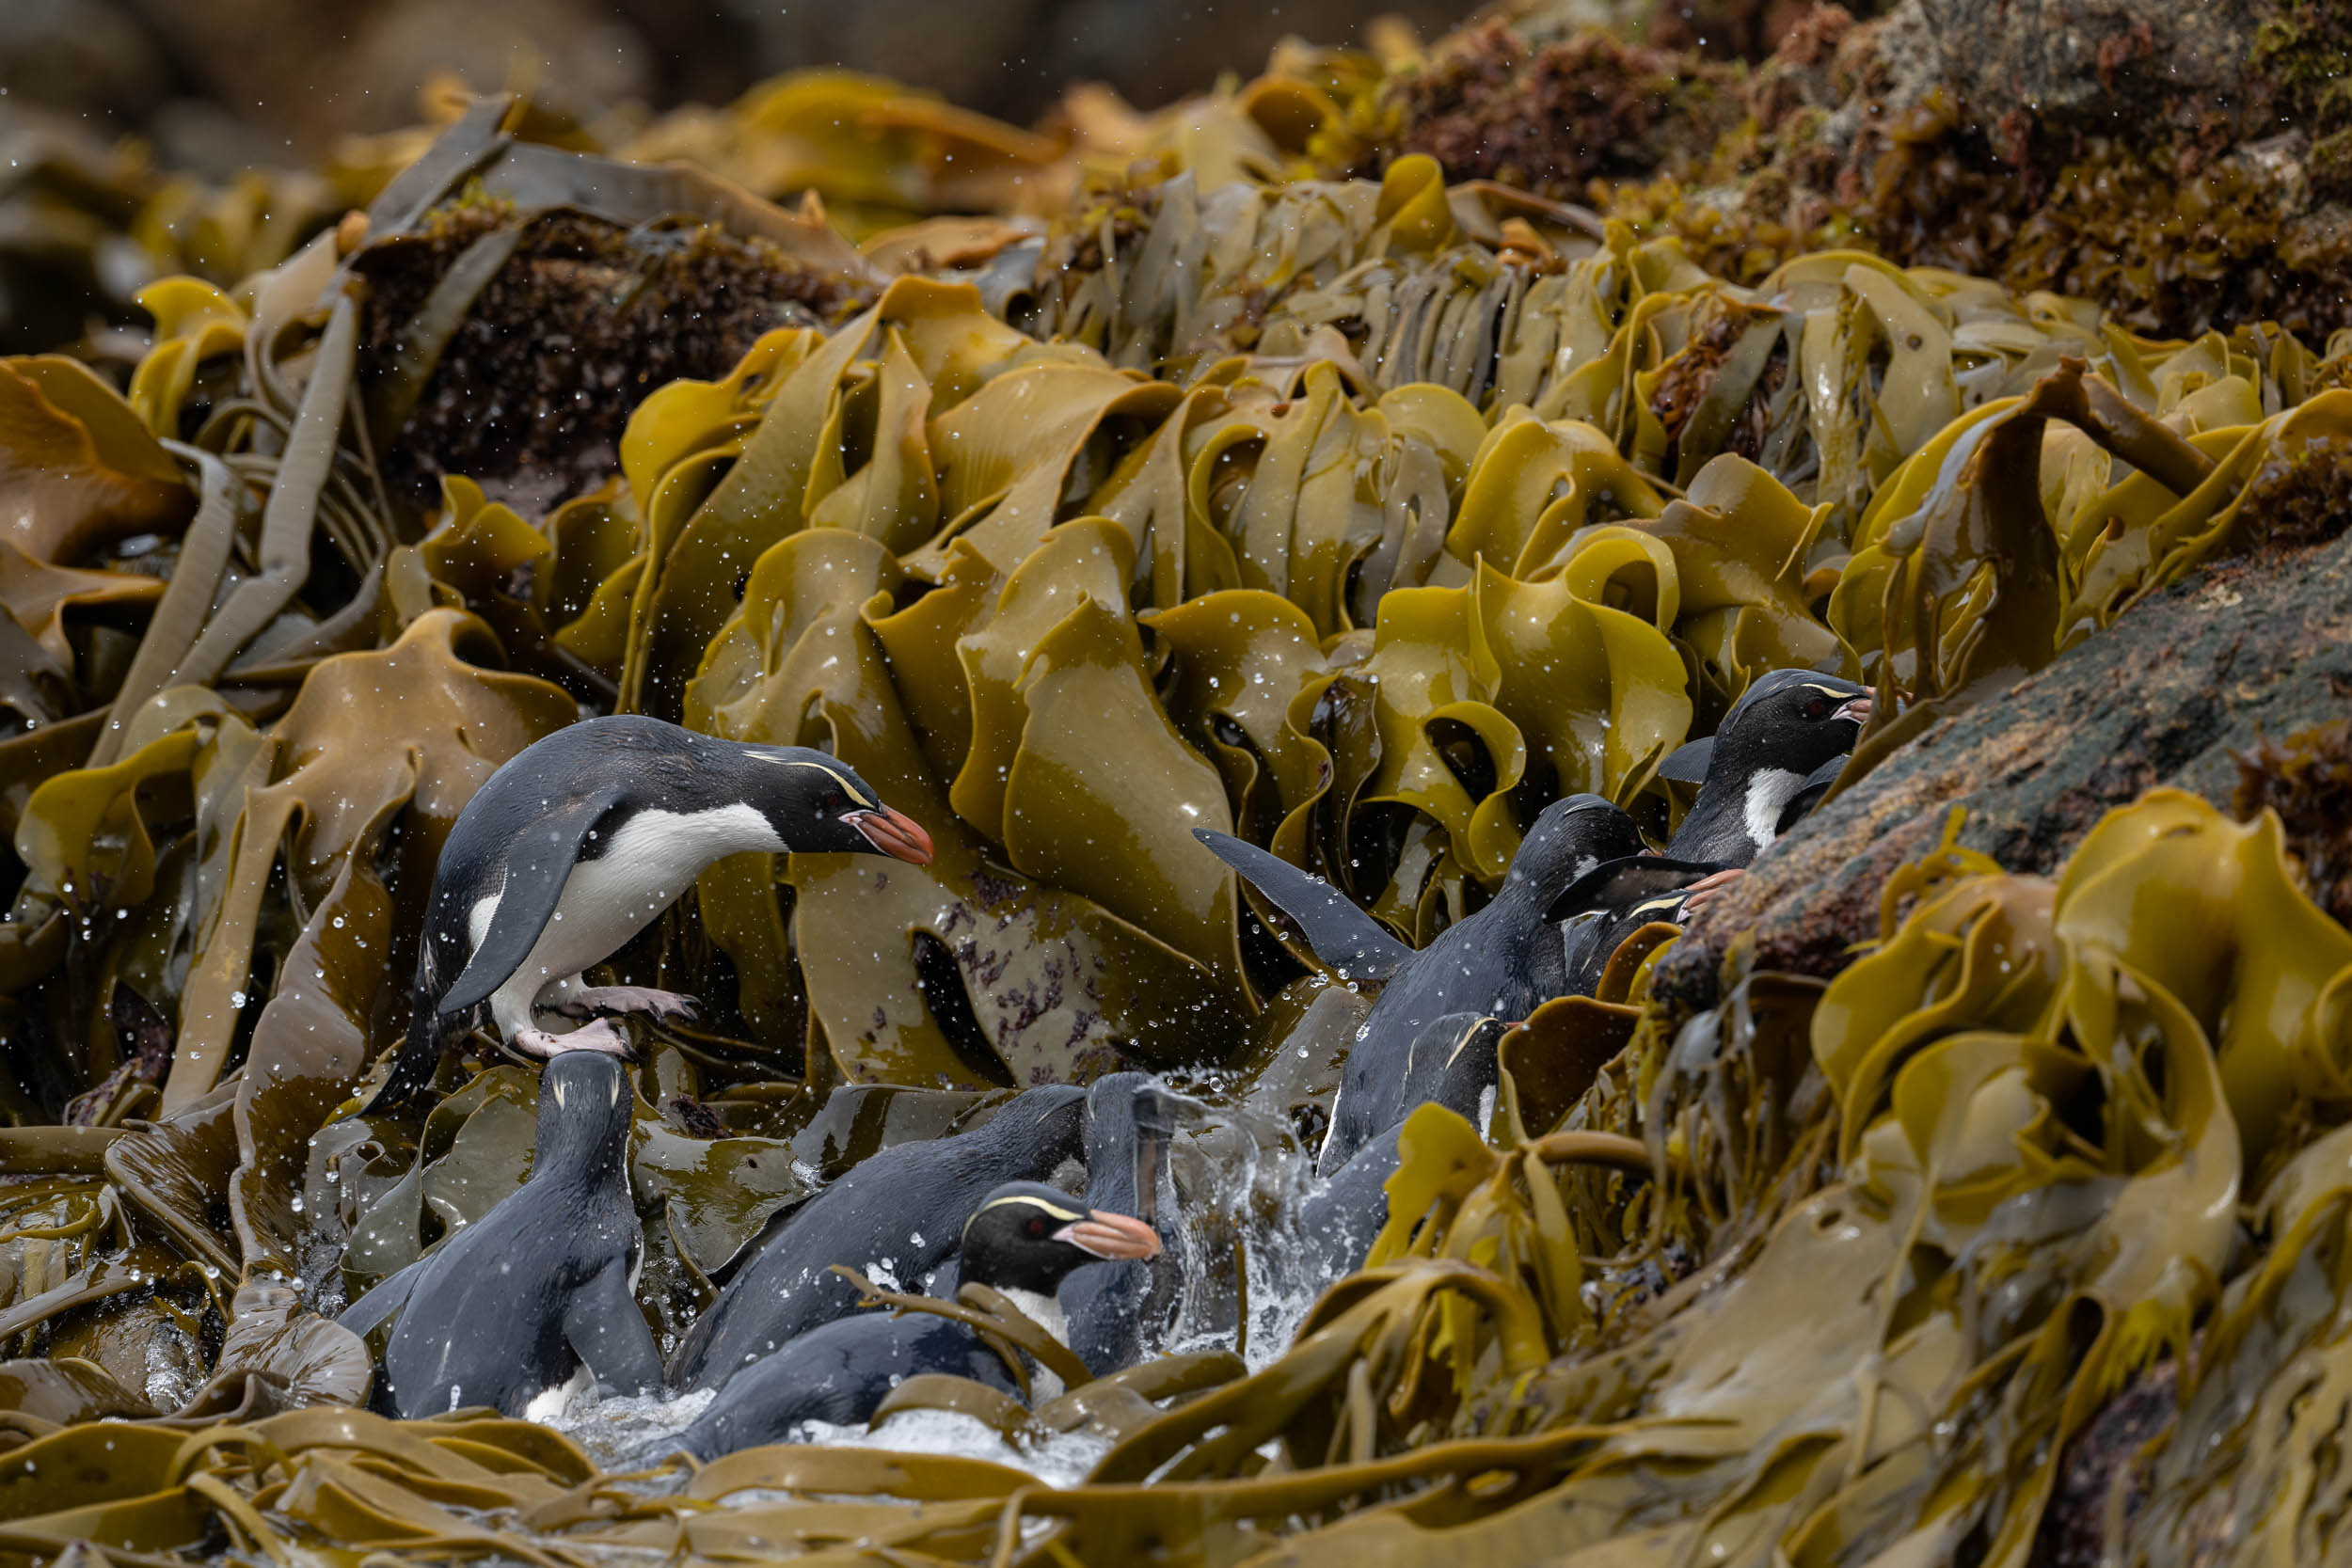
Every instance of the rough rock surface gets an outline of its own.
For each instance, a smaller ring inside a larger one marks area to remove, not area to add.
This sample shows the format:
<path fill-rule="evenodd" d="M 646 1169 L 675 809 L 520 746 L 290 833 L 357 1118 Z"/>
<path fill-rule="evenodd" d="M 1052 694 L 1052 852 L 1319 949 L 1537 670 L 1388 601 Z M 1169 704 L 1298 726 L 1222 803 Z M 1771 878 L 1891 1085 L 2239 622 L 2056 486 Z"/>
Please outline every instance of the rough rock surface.
<path fill-rule="evenodd" d="M 1662 958 L 1655 990 L 1692 1012 L 1714 1005 L 1734 933 L 1753 925 L 1756 966 L 1825 977 L 1843 968 L 1852 944 L 1879 935 L 1878 896 L 1889 872 L 1933 847 L 1954 805 L 1968 812 L 1961 841 L 2019 872 L 2052 871 L 2105 812 L 2161 784 L 2185 788 L 2227 808 L 2238 784 L 2237 752 L 2352 710 L 2352 536 L 2312 547 L 2243 556 L 2192 574 L 1997 698 L 1931 728 L 1772 847 Z"/>

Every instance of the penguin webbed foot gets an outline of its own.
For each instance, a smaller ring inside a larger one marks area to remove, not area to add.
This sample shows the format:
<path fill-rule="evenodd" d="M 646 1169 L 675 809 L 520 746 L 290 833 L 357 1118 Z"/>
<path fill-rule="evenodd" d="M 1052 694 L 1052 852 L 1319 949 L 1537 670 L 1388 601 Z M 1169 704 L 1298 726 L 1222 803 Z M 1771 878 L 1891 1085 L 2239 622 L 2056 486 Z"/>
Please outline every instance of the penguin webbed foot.
<path fill-rule="evenodd" d="M 623 1013 L 649 1013 L 656 1018 L 673 1018 L 691 1023 L 701 1010 L 701 1002 L 682 992 L 669 992 L 644 985 L 582 985 L 567 997 L 541 1008 L 542 1013 L 555 1013 L 556 1018 L 612 1018 Z"/>
<path fill-rule="evenodd" d="M 1744 868 L 1731 867 L 1714 872 L 1691 885 L 1684 906 L 1685 916 L 1695 916 L 1725 888 L 1739 879 L 1744 873 Z"/>
<path fill-rule="evenodd" d="M 514 1049 L 526 1055 L 548 1060 L 564 1052 L 583 1050 L 596 1051 L 634 1061 L 637 1055 L 628 1036 L 612 1018 L 603 1018 L 569 1034 L 558 1035 L 530 1027 L 517 1032 L 512 1042 Z"/>
<path fill-rule="evenodd" d="M 560 1001 L 542 1009 L 575 1022 L 641 1011 L 658 1019 L 691 1022 L 698 1016 L 699 1000 L 691 995 L 636 986 L 581 987 Z"/>

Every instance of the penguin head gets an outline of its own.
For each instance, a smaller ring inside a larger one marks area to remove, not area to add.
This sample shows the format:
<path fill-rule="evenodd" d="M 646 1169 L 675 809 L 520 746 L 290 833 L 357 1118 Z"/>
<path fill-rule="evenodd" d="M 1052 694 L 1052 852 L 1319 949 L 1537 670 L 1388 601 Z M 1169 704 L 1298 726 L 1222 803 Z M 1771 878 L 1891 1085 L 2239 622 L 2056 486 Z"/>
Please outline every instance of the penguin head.
<path fill-rule="evenodd" d="M 532 1164 L 533 1177 L 576 1176 L 593 1180 L 620 1168 L 625 1162 L 635 1101 L 624 1061 L 614 1053 L 592 1049 L 564 1050 L 549 1059 L 542 1074 L 538 1097 L 536 1143 Z"/>
<path fill-rule="evenodd" d="M 1505 881 L 1506 888 L 1524 889 L 1530 896 L 1547 903 L 1564 888 L 1605 863 L 1643 853 L 1646 847 L 1630 816 L 1598 794 L 1577 794 L 1550 803 L 1537 817 L 1513 858 Z"/>
<path fill-rule="evenodd" d="M 1830 760 L 1851 751 L 1872 708 L 1870 689 L 1840 677 L 1805 669 L 1772 670 L 1756 680 L 1726 715 L 1714 736 L 1703 789 L 1736 790 L 1766 769 L 1789 773 L 1802 780 Z"/>
<path fill-rule="evenodd" d="M 961 1240 L 960 1278 L 1001 1290 L 1020 1290 L 1051 1296 L 1068 1275 L 1086 1264 L 1107 1259 L 1146 1259 L 1161 1253 L 1161 1240 L 1152 1227 L 1128 1214 L 1091 1209 L 1049 1185 L 1015 1181 L 993 1190 L 967 1221 Z"/>
<path fill-rule="evenodd" d="M 837 758 L 811 748 L 746 745 L 741 748 L 751 800 L 766 816 L 786 849 L 795 853 L 839 852 L 882 854 L 918 865 L 930 863 L 934 850 L 929 833 L 912 818 L 882 802 L 878 792 Z"/>

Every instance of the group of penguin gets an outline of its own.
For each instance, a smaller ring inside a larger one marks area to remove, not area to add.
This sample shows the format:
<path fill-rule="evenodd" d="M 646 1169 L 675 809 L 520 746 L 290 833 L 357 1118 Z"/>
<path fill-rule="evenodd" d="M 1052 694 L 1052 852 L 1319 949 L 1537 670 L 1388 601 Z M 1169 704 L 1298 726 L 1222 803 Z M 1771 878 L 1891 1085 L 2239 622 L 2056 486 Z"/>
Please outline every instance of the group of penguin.
<path fill-rule="evenodd" d="M 1040 1402 L 1060 1388 L 1054 1370 L 963 1314 L 864 1311 L 841 1264 L 952 1300 L 962 1284 L 986 1286 L 1102 1374 L 1147 1355 L 1180 1309 L 1185 1258 L 1167 1145 L 1190 1101 L 1142 1072 L 1026 1089 L 969 1132 L 885 1148 L 768 1225 L 728 1271 L 721 1292 L 665 1361 L 633 1297 L 644 1244 L 627 1172 L 634 1095 L 615 1013 L 691 1014 L 691 999 L 645 988 L 589 987 L 580 976 L 645 927 L 713 861 L 739 852 L 855 851 L 928 863 L 930 837 L 837 759 L 812 750 L 726 742 L 640 716 L 586 720 L 530 747 L 491 776 L 453 826 L 431 891 L 408 1030 L 367 1111 L 395 1106 L 430 1082 L 443 1052 L 485 1018 L 512 1050 L 544 1059 L 532 1173 L 518 1191 L 352 1303 L 339 1321 L 364 1336 L 389 1323 L 373 1399 L 382 1412 L 413 1418 L 480 1404 L 531 1416 L 589 1386 L 626 1394 L 715 1391 L 690 1426 L 635 1457 L 650 1463 L 679 1449 L 705 1460 L 825 1424 L 863 1424 L 906 1377 L 948 1372 Z M 1385 1221 L 1399 1126 L 1424 1101 L 1478 1115 L 1495 1086 L 1494 1029 L 1556 996 L 1589 994 L 1622 937 L 1650 921 L 1678 924 L 1816 803 L 1844 763 L 1871 710 L 1867 689 L 1812 670 L 1758 676 L 1716 728 L 1660 765 L 1699 791 L 1662 854 L 1652 854 L 1628 814 L 1593 794 L 1557 800 L 1533 823 L 1493 899 L 1415 951 L 1327 883 L 1243 841 L 1203 830 L 1200 839 L 1288 921 L 1320 965 L 1377 995 L 1356 1032 L 1296 1227 L 1307 1277 L 1331 1281 L 1357 1266 Z M 1083 1168 L 1083 1197 L 1048 1184 L 1074 1162 Z"/>

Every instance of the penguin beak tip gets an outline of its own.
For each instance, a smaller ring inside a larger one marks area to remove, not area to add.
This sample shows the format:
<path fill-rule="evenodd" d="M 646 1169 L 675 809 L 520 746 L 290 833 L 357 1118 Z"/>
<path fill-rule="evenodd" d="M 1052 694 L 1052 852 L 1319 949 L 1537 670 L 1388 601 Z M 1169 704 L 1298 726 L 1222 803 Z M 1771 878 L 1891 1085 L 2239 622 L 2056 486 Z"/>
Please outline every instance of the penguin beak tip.
<path fill-rule="evenodd" d="M 891 807 L 882 806 L 876 810 L 856 812 L 847 820 L 878 852 L 914 865 L 928 865 L 934 858 L 934 847 L 929 833 L 912 818 Z"/>
<path fill-rule="evenodd" d="M 1089 1217 L 1062 1227 L 1056 1239 L 1066 1241 L 1099 1258 L 1113 1259 L 1147 1259 L 1157 1257 L 1162 1249 L 1160 1239 L 1153 1227 L 1137 1218 L 1109 1211 L 1089 1211 Z"/>

